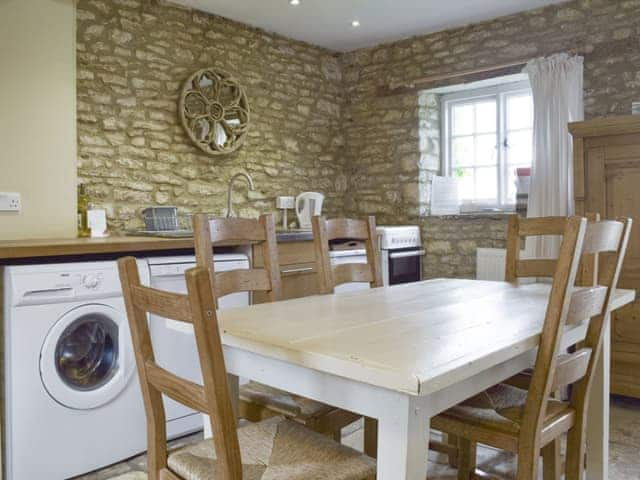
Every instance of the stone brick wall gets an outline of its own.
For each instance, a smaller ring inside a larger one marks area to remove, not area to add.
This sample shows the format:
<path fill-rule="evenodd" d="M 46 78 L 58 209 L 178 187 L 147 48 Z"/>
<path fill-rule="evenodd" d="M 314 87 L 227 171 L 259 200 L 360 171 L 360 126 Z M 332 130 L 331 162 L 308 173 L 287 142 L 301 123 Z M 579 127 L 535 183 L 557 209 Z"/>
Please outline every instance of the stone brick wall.
<path fill-rule="evenodd" d="M 254 179 L 256 190 L 248 193 L 246 187 L 238 188 L 236 212 L 244 216 L 256 216 L 259 212 L 275 210 L 275 195 L 293 195 L 306 190 L 322 191 L 326 196 L 326 209 L 329 215 L 341 214 L 347 184 L 344 165 L 344 139 L 341 133 L 341 113 L 343 98 L 341 70 L 336 55 L 323 49 L 287 39 L 215 16 L 176 6 L 157 0 L 79 0 L 77 10 L 79 178 L 87 184 L 91 203 L 107 208 L 112 231 L 141 227 L 140 209 L 154 204 L 178 206 L 183 213 L 206 211 L 222 215 L 225 211 L 226 185 L 232 174 L 247 171 Z M 251 107 L 251 130 L 245 146 L 233 155 L 208 157 L 190 144 L 178 121 L 177 100 L 182 84 L 193 71 L 211 65 L 229 72 L 245 86 Z"/>
<path fill-rule="evenodd" d="M 422 237 L 425 246 L 426 254 L 423 260 L 423 272 L 425 278 L 451 277 L 474 278 L 476 273 L 476 254 L 477 248 L 505 248 L 505 241 L 508 216 L 499 214 L 495 215 L 478 215 L 444 216 L 427 216 L 420 222 Z"/>
<path fill-rule="evenodd" d="M 425 276 L 445 275 L 470 276 L 475 274 L 475 245 L 501 246 L 504 236 L 503 220 L 480 217 L 433 218 L 419 216 L 424 213 L 429 174 L 439 169 L 434 165 L 435 151 L 424 142 L 424 112 L 429 100 L 418 92 L 386 96 L 379 96 L 378 87 L 393 81 L 408 81 L 426 76 L 445 74 L 487 66 L 493 66 L 577 48 L 585 56 L 585 106 L 587 118 L 631 113 L 631 100 L 640 100 L 640 0 L 575 0 L 566 3 L 504 17 L 481 23 L 351 52 L 342 56 L 345 104 L 343 113 L 349 184 L 346 200 L 346 213 L 353 215 L 376 214 L 379 223 L 418 223 L 422 225 L 423 235 L 429 255 L 425 264 Z"/>
<path fill-rule="evenodd" d="M 139 211 L 150 204 L 178 205 L 182 212 L 205 211 L 223 214 L 227 180 L 241 170 L 253 175 L 258 191 L 241 190 L 235 198 L 240 215 L 249 216 L 274 209 L 274 196 L 315 189 L 327 194 L 326 214 L 361 216 L 375 214 L 380 224 L 420 223 L 428 253 L 425 263 L 425 276 L 474 276 L 476 246 L 503 246 L 505 217 L 493 216 L 428 217 L 429 178 L 440 169 L 438 97 L 420 92 L 380 97 L 378 87 L 389 83 L 511 62 L 578 48 L 585 55 L 585 102 L 587 118 L 628 113 L 640 90 L 640 0 L 578 0 L 476 24 L 339 55 L 208 14 L 175 6 L 160 0 L 78 0 L 78 95 L 79 177 L 88 184 L 91 201 L 108 209 L 110 223 L 116 231 L 141 227 Z M 245 85 L 252 108 L 252 130 L 246 146 L 233 155 L 209 158 L 190 144 L 177 121 L 176 102 L 183 81 L 195 70 L 210 65 L 229 71 Z"/>

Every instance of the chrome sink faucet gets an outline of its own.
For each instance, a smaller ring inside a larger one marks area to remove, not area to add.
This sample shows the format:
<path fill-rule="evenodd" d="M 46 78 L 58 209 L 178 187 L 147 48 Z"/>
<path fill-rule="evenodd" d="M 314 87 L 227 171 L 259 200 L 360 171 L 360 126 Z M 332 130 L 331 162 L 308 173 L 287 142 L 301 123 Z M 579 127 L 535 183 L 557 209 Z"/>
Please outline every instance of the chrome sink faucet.
<path fill-rule="evenodd" d="M 244 178 L 247 182 L 249 186 L 250 190 L 255 190 L 254 185 L 251 177 L 247 173 L 241 172 L 231 177 L 228 186 L 228 193 L 227 214 L 227 218 L 234 217 L 235 213 L 233 212 L 232 201 L 233 186 L 236 179 L 240 178 Z"/>

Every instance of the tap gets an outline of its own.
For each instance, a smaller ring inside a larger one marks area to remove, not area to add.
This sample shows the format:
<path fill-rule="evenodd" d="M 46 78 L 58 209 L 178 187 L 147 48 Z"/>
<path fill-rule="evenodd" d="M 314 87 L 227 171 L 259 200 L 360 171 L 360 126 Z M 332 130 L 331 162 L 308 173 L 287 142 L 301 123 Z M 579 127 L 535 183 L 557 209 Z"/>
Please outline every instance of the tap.
<path fill-rule="evenodd" d="M 234 175 L 230 180 L 228 186 L 228 195 L 227 214 L 227 218 L 234 217 L 235 213 L 233 212 L 232 201 L 233 186 L 236 179 L 240 178 L 244 178 L 247 182 L 249 186 L 250 190 L 255 190 L 254 185 L 251 177 L 247 173 L 241 172 Z"/>

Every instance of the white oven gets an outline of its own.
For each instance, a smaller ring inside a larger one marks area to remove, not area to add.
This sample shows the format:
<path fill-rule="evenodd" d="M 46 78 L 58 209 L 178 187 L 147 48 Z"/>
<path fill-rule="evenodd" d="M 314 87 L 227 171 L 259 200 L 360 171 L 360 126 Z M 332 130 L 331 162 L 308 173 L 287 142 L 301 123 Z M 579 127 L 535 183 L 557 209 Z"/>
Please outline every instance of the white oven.
<path fill-rule="evenodd" d="M 393 285 L 418 281 L 422 280 L 422 261 L 425 251 L 422 247 L 419 226 L 379 226 L 377 228 L 378 244 L 382 275 L 384 285 Z"/>

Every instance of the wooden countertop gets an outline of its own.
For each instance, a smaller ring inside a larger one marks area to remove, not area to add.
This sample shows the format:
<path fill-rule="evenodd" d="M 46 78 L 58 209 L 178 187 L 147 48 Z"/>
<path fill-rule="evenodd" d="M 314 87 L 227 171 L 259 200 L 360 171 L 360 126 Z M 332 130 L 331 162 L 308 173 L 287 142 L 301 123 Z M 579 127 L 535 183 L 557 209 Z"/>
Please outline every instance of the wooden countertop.
<path fill-rule="evenodd" d="M 178 250 L 192 250 L 194 246 L 193 238 L 167 238 L 147 236 L 112 236 L 104 238 L 84 238 L 16 240 L 4 241 L 0 240 L 0 263 L 15 260 L 36 258 L 119 254 L 145 252 L 154 252 Z M 313 239 L 311 232 L 294 230 L 277 232 L 277 242 L 288 242 L 309 241 Z"/>
<path fill-rule="evenodd" d="M 167 238 L 127 236 L 114 236 L 103 238 L 85 238 L 51 239 L 20 240 L 0 241 L 0 260 L 33 258 L 42 257 L 83 255 L 121 253 L 149 251 L 192 249 L 194 245 L 193 238 Z"/>

